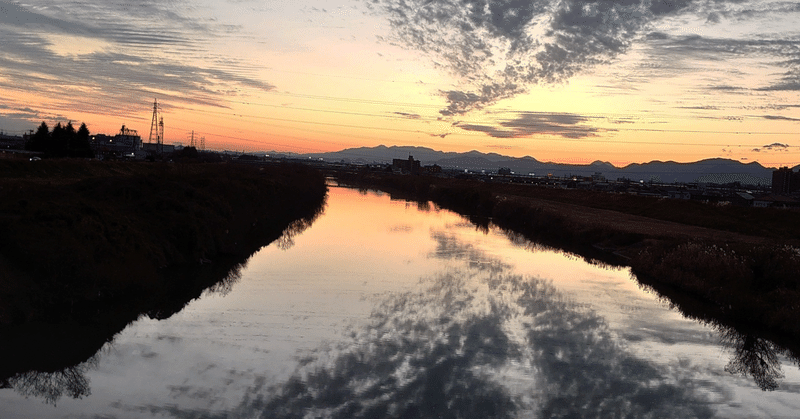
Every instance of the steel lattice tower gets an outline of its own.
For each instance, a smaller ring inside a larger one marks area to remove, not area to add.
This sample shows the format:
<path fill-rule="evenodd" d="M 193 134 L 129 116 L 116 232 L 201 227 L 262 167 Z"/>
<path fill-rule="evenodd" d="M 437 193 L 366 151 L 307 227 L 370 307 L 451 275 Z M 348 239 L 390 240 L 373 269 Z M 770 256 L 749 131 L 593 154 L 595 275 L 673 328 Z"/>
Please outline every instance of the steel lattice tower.
<path fill-rule="evenodd" d="M 158 154 L 161 154 L 163 150 L 164 128 L 163 117 L 160 117 L 160 108 L 157 102 L 157 99 L 155 99 L 153 109 L 153 114 L 151 124 L 150 134 L 149 138 L 148 143 L 152 144 L 154 139 L 156 144 L 156 150 Z"/>

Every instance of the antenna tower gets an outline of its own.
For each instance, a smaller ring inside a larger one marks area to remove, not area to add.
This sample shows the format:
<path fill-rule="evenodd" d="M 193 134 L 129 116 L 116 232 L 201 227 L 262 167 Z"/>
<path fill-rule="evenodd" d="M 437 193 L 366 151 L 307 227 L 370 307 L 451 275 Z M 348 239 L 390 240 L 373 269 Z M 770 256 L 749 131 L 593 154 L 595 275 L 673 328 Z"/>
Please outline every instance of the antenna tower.
<path fill-rule="evenodd" d="M 157 153 L 161 154 L 163 150 L 164 128 L 163 117 L 160 117 L 160 108 L 158 104 L 156 99 L 154 102 L 153 111 L 153 115 L 151 123 L 151 128 L 148 143 L 152 144 L 155 139 Z"/>

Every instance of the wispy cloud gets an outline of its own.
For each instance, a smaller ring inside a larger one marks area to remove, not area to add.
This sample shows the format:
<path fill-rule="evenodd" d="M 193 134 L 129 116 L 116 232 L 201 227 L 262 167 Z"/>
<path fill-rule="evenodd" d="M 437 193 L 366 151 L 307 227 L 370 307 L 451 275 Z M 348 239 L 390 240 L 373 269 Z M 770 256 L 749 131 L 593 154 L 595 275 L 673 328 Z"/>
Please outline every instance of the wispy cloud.
<path fill-rule="evenodd" d="M 709 37 L 693 34 L 689 35 L 660 37 L 647 43 L 651 59 L 659 63 L 659 66 L 650 66 L 649 70 L 655 74 L 670 75 L 689 70 L 700 71 L 692 66 L 702 62 L 728 62 L 733 63 L 737 60 L 747 60 L 758 59 L 763 67 L 772 67 L 776 71 L 769 77 L 764 79 L 762 86 L 751 86 L 747 87 L 718 83 L 706 87 L 708 91 L 731 93 L 754 91 L 768 92 L 775 91 L 800 91 L 800 37 L 796 34 L 765 34 L 744 39 L 740 38 Z M 719 77 L 746 76 L 747 74 L 735 66 L 728 66 Z"/>
<path fill-rule="evenodd" d="M 19 3 L 0 0 L 0 36 L 3 40 L 3 53 L 0 57 L 0 88 L 13 91 L 23 89 L 44 95 L 51 102 L 41 104 L 51 109 L 130 115 L 141 111 L 141 104 L 158 97 L 177 106 L 204 105 L 225 106 L 225 98 L 244 88 L 272 90 L 274 85 L 251 76 L 255 70 L 239 61 L 211 53 L 206 45 L 210 39 L 238 31 L 235 26 L 217 24 L 211 20 L 190 16 L 196 6 L 186 1 L 99 2 L 77 1 L 60 4 L 38 1 Z M 199 52 L 205 59 L 196 61 Z"/>

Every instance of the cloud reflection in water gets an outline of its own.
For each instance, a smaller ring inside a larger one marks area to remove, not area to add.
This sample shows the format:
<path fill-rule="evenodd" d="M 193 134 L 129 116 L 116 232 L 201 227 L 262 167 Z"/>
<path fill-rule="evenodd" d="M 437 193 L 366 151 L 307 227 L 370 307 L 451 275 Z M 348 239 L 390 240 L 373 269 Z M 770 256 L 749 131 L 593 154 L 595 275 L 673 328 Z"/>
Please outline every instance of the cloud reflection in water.
<path fill-rule="evenodd" d="M 439 244 L 431 257 L 464 261 L 466 266 L 449 268 L 426 279 L 421 290 L 390 296 L 374 312 L 369 327 L 353 332 L 348 341 L 306 358 L 288 382 L 269 388 L 270 396 L 248 397 L 243 410 L 261 412 L 261 417 L 328 417 L 332 418 L 377 417 L 497 418 L 526 416 L 549 417 L 708 417 L 714 416 L 704 395 L 697 388 L 692 380 L 634 357 L 615 341 L 601 317 L 567 299 L 545 280 L 509 274 L 507 265 L 448 235 L 433 233 Z"/>

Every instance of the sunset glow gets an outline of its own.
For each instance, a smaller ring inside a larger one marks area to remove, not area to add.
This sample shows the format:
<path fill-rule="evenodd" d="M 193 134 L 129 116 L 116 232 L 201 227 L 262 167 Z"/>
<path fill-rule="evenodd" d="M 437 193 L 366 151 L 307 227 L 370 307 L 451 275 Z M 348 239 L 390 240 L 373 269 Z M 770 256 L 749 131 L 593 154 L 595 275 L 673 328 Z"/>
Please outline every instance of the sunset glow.
<path fill-rule="evenodd" d="M 34 129 L 42 122 L 86 122 L 92 133 L 117 133 L 122 125 L 137 130 L 147 142 L 154 99 L 162 105 L 166 142 L 187 145 L 193 132 L 209 149 L 309 153 L 379 145 L 423 146 L 444 151 L 478 151 L 567 163 L 589 163 L 598 159 L 618 165 L 655 160 L 696 161 L 704 158 L 723 157 L 770 167 L 800 164 L 800 5 L 782 1 L 653 0 L 623 1 L 532 0 L 528 2 L 493 0 L 357 0 L 337 2 L 310 0 L 292 2 L 181 0 L 164 2 L 0 0 L 0 131 L 17 135 Z"/>

